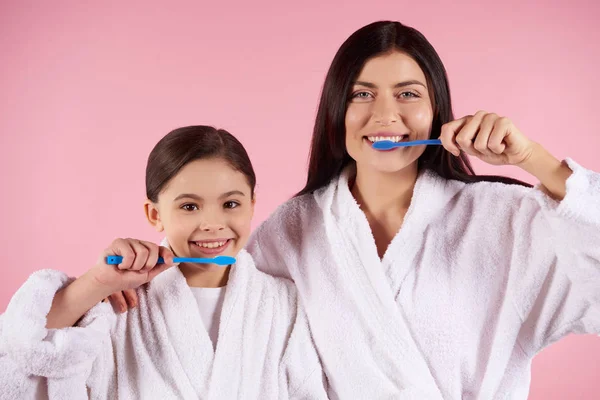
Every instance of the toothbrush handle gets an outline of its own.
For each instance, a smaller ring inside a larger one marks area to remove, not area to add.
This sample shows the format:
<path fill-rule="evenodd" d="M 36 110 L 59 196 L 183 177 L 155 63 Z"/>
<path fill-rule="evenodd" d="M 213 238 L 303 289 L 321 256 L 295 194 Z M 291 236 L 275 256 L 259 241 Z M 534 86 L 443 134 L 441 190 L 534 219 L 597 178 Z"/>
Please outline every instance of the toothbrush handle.
<path fill-rule="evenodd" d="M 208 264 L 212 263 L 220 265 L 228 265 L 235 264 L 237 260 L 233 257 L 227 256 L 218 256 L 214 258 L 193 258 L 177 257 L 172 260 L 176 263 L 181 263 L 185 262 L 196 263 L 203 263 Z M 117 265 L 123 262 L 123 256 L 112 255 L 107 257 L 105 262 L 109 265 Z M 156 264 L 163 264 L 165 260 L 161 257 L 159 257 Z"/>
<path fill-rule="evenodd" d="M 440 145 L 442 144 L 440 139 L 429 139 L 425 140 L 417 140 L 409 143 L 416 145 Z"/>
<path fill-rule="evenodd" d="M 117 265 L 122 263 L 123 261 L 123 256 L 112 255 L 106 257 L 106 264 L 109 265 Z M 158 264 L 163 264 L 165 260 L 161 257 L 159 257 L 157 263 Z"/>

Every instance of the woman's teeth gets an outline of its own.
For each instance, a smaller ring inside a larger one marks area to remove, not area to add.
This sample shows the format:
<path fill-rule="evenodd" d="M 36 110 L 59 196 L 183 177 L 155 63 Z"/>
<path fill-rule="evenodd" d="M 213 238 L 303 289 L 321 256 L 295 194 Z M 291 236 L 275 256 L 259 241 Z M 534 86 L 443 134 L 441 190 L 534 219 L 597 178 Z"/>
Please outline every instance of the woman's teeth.
<path fill-rule="evenodd" d="M 400 136 L 381 136 L 383 137 L 375 136 L 368 136 L 367 139 L 373 143 L 386 140 L 389 141 L 395 142 L 399 142 L 406 137 L 406 135 L 402 135 Z"/>
<path fill-rule="evenodd" d="M 197 246 L 207 248 L 216 248 L 224 246 L 227 242 L 228 241 L 223 241 L 221 242 L 201 242 L 203 243 L 198 242 L 194 242 Z"/>

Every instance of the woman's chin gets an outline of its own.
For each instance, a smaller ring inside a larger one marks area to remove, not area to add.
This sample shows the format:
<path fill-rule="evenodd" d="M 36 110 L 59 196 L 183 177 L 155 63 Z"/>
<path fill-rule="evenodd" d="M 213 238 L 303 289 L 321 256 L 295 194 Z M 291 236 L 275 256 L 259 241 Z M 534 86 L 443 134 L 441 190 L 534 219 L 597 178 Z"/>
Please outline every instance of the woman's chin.
<path fill-rule="evenodd" d="M 363 164 L 357 163 L 357 169 L 369 173 L 374 173 L 391 174 L 395 173 L 412 171 L 416 171 L 417 167 L 417 160 L 405 160 L 401 159 L 391 160 L 372 160 L 364 166 L 367 168 L 362 168 Z"/>

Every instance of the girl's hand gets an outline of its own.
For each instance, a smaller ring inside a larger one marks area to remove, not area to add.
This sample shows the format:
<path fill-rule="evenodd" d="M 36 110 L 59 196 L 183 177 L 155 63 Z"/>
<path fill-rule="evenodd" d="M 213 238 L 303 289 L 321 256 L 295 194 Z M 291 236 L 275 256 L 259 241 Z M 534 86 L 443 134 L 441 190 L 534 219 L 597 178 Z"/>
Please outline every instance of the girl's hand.
<path fill-rule="evenodd" d="M 132 239 L 115 239 L 108 248 L 103 251 L 97 263 L 86 275 L 92 277 L 91 281 L 97 283 L 107 294 L 124 291 L 135 294 L 129 299 L 131 308 L 137 304 L 137 297 L 134 289 L 150 281 L 160 273 L 173 266 L 173 253 L 168 249 L 149 242 Z M 106 265 L 106 258 L 110 255 L 118 255 L 123 257 L 122 263 L 118 265 Z M 112 295 L 113 305 L 118 312 L 127 310 L 119 300 Z M 156 264 L 159 257 L 164 259 L 164 264 Z"/>

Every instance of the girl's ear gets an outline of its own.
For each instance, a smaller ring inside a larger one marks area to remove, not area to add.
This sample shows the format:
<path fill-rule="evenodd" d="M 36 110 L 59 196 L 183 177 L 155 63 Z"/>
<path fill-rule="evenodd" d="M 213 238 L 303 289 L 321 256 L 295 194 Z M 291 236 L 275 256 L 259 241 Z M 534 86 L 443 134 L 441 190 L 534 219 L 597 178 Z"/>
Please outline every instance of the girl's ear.
<path fill-rule="evenodd" d="M 254 216 L 254 212 L 256 203 L 256 191 L 253 195 L 251 202 L 252 214 L 252 216 Z"/>
<path fill-rule="evenodd" d="M 145 200 L 144 207 L 145 214 L 149 222 L 158 232 L 161 232 L 165 229 L 162 223 L 157 205 L 149 200 Z"/>

